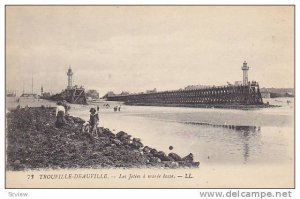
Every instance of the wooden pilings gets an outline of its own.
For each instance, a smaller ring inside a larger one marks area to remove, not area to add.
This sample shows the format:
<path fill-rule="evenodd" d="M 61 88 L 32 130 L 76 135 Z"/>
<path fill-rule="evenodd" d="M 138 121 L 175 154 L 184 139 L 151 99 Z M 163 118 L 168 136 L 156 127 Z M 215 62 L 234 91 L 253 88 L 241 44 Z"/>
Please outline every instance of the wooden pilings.
<path fill-rule="evenodd" d="M 214 87 L 202 89 L 188 90 L 184 90 L 168 91 L 152 93 L 142 94 L 121 95 L 106 97 L 110 101 L 122 101 L 126 103 L 133 104 L 143 103 L 144 104 L 170 104 L 168 105 L 177 104 L 188 104 L 192 105 L 203 104 L 239 104 L 250 105 L 263 104 L 261 96 L 258 85 L 252 86 L 250 84 L 245 86 L 230 86 Z"/>

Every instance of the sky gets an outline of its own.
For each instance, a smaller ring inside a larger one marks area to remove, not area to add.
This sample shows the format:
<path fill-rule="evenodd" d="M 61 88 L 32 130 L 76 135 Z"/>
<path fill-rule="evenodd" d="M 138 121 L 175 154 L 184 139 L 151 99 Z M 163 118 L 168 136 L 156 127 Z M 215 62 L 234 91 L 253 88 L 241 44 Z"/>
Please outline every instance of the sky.
<path fill-rule="evenodd" d="M 23 89 L 27 92 L 31 92 L 33 78 L 34 93 L 40 93 L 40 88 L 42 84 L 45 91 L 55 93 L 62 91 L 67 85 L 67 71 L 70 65 L 74 73 L 73 80 L 74 84 L 83 86 L 87 89 L 96 89 L 102 96 L 110 90 L 118 94 L 122 91 L 139 92 L 155 88 L 159 91 L 183 88 L 188 85 L 224 85 L 242 80 L 242 64 L 245 59 L 250 67 L 249 74 L 249 80 L 259 81 L 260 87 L 294 87 L 294 7 L 290 6 L 6 6 L 6 90 L 16 90 L 19 95 Z"/>

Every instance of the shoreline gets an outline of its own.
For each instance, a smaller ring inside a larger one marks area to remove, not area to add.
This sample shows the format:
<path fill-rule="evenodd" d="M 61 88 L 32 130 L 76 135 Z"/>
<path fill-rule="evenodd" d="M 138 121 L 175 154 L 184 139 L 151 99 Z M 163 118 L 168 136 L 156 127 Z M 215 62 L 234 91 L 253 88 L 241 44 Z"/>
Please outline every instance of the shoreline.
<path fill-rule="evenodd" d="M 250 105 L 232 104 L 172 104 L 154 103 L 125 103 L 127 102 L 123 103 L 126 105 L 133 106 L 149 106 L 168 107 L 177 107 L 196 108 L 204 108 L 208 109 L 212 108 L 225 109 L 229 109 L 246 110 L 250 110 L 266 108 L 269 108 L 282 107 L 278 105 L 263 104 L 259 105 Z"/>
<path fill-rule="evenodd" d="M 75 168 L 195 168 L 199 167 L 200 162 L 194 162 L 192 153 L 182 158 L 171 150 L 168 154 L 164 152 L 148 146 L 144 146 L 140 138 L 132 138 L 132 136 L 122 131 L 115 134 L 107 128 L 98 127 L 98 139 L 93 138 L 90 133 L 81 132 L 82 125 L 85 121 L 80 118 L 71 116 L 66 116 L 66 124 L 61 128 L 56 128 L 55 123 L 56 119 L 55 114 L 55 108 L 47 107 L 28 107 L 11 110 L 7 115 L 7 127 L 6 131 L 7 141 L 7 160 L 6 164 L 8 169 L 14 171 L 32 169 L 52 169 Z"/>

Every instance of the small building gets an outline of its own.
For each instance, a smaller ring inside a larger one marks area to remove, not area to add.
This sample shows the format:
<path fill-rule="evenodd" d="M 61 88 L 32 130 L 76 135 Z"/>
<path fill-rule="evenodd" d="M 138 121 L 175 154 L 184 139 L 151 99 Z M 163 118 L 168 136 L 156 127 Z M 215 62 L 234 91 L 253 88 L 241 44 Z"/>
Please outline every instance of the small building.
<path fill-rule="evenodd" d="M 270 98 L 271 96 L 270 92 L 261 92 L 262 99 L 263 98 Z"/>
<path fill-rule="evenodd" d="M 157 89 L 155 88 L 152 90 L 146 90 L 146 92 L 147 94 L 152 93 L 156 93 L 157 91 Z"/>
<path fill-rule="evenodd" d="M 37 99 L 38 97 L 38 95 L 37 94 L 27 93 L 23 93 L 20 97 L 20 98 L 24 98 L 25 100 L 25 98 L 32 99 Z"/>
<path fill-rule="evenodd" d="M 107 92 L 107 94 L 103 96 L 103 98 L 108 97 L 112 97 L 117 95 L 112 91 L 108 91 L 110 92 Z"/>
<path fill-rule="evenodd" d="M 241 81 L 235 81 L 234 86 L 238 86 L 243 85 L 243 82 Z"/>
<path fill-rule="evenodd" d="M 129 95 L 130 93 L 126 91 L 122 91 L 120 95 Z"/>
<path fill-rule="evenodd" d="M 16 92 L 14 91 L 7 91 L 6 93 L 6 97 L 16 97 Z"/>
<path fill-rule="evenodd" d="M 95 90 L 87 90 L 86 95 L 87 98 L 90 99 L 88 98 L 95 99 L 99 99 L 99 93 Z"/>
<path fill-rule="evenodd" d="M 41 96 L 41 97 L 45 98 L 49 98 L 51 96 L 50 92 L 43 92 Z"/>

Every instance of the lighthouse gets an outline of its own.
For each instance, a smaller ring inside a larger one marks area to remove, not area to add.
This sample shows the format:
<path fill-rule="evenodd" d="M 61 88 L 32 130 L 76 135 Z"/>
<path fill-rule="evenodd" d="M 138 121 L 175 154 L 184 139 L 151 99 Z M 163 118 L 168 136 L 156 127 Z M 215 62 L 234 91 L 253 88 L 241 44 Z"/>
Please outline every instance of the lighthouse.
<path fill-rule="evenodd" d="M 68 90 L 72 89 L 72 79 L 73 73 L 71 68 L 70 66 L 67 73 L 68 79 L 68 84 L 67 88 Z"/>
<path fill-rule="evenodd" d="M 43 85 L 41 85 L 41 95 L 42 97 L 44 92 L 43 91 Z"/>
<path fill-rule="evenodd" d="M 249 66 L 248 66 L 246 61 L 244 61 L 243 66 L 241 68 L 243 72 L 243 85 L 248 85 L 248 74 Z"/>

